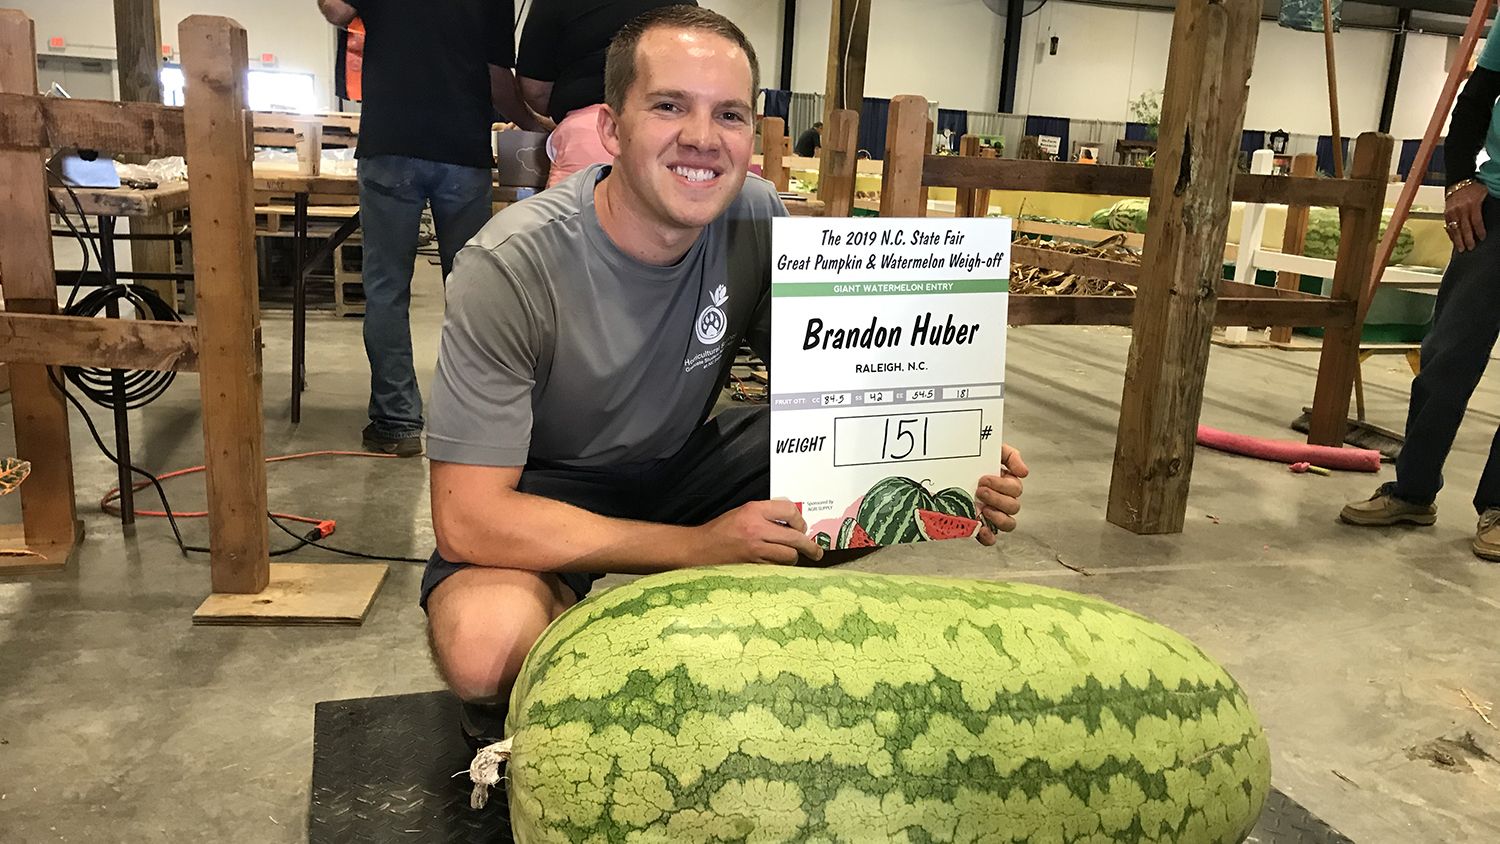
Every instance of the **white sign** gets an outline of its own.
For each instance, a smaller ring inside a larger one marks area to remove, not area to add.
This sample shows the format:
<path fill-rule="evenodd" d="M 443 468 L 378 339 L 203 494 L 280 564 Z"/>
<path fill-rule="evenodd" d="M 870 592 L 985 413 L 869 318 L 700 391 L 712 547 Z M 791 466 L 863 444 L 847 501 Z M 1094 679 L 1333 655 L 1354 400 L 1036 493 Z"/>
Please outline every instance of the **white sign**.
<path fill-rule="evenodd" d="M 800 503 L 811 535 L 828 548 L 860 547 L 973 535 L 979 526 L 972 497 L 979 476 L 999 472 L 1011 227 L 1010 219 L 777 218 L 773 227 L 771 494 Z"/>
<path fill-rule="evenodd" d="M 1039 149 L 1051 155 L 1056 156 L 1060 154 L 1061 140 L 1061 136 L 1039 135 L 1037 137 Z"/>

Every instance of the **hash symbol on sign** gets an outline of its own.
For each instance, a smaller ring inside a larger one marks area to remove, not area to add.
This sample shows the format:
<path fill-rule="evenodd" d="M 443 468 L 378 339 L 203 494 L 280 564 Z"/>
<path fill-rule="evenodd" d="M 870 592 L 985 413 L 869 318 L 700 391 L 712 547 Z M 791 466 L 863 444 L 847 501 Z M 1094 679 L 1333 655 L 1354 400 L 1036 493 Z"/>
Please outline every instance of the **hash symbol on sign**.
<path fill-rule="evenodd" d="M 992 434 L 993 430 L 993 426 L 985 426 L 981 429 L 980 436 L 981 440 L 987 440 Z"/>

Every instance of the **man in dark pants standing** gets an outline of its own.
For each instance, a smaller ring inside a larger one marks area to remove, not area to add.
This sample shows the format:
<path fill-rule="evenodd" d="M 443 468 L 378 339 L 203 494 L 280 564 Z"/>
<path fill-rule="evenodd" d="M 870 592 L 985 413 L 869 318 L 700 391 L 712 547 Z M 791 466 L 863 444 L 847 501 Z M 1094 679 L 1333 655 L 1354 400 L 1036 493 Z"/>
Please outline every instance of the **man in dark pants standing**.
<path fill-rule="evenodd" d="M 527 129 L 543 128 L 520 99 L 514 75 L 514 0 L 436 0 L 424 4 L 393 0 L 317 0 L 320 10 L 334 26 L 347 26 L 357 14 L 364 24 L 363 99 L 357 155 L 364 251 L 363 284 L 366 297 L 364 339 L 371 370 L 370 422 L 361 436 L 366 450 L 406 457 L 422 454 L 422 400 L 414 369 L 409 319 L 410 289 L 423 207 L 431 205 L 444 278 L 451 269 L 455 253 L 490 219 L 492 183 L 491 125 L 497 112 Z"/>
<path fill-rule="evenodd" d="M 1438 294 L 1433 325 L 1422 344 L 1420 373 L 1413 381 L 1405 444 L 1396 465 L 1397 481 L 1383 484 L 1370 499 L 1349 504 L 1341 512 L 1342 521 L 1360 526 L 1433 525 L 1436 520 L 1435 498 L 1442 485 L 1441 472 L 1470 399 L 1481 378 L 1500 331 L 1500 237 L 1487 239 L 1487 230 L 1500 227 L 1500 114 L 1494 107 L 1500 95 L 1500 38 L 1488 39 L 1476 67 L 1457 100 L 1445 146 L 1446 176 L 1445 226 L 1455 249 Z M 1497 431 L 1473 501 L 1480 516 L 1472 551 L 1485 560 L 1500 561 L 1500 435 Z M 1482 145 L 1490 159 L 1476 169 L 1476 157 Z"/>

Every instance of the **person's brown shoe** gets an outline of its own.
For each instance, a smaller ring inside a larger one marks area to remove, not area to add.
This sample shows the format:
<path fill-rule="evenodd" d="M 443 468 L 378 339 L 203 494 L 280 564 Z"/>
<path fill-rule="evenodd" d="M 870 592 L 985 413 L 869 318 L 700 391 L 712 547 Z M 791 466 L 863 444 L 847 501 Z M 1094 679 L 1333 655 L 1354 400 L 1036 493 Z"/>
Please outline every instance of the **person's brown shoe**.
<path fill-rule="evenodd" d="M 1484 512 L 1479 519 L 1475 538 L 1472 545 L 1472 549 L 1476 556 L 1486 560 L 1500 562 L 1500 508 L 1492 508 Z"/>
<path fill-rule="evenodd" d="M 1421 505 L 1404 501 L 1393 496 L 1394 483 L 1385 483 L 1368 499 L 1347 504 L 1340 513 L 1340 519 L 1346 523 L 1359 526 L 1391 526 L 1401 524 L 1428 526 L 1435 524 L 1437 512 L 1434 504 Z M 1496 530 L 1496 552 L 1500 554 L 1500 530 Z"/>

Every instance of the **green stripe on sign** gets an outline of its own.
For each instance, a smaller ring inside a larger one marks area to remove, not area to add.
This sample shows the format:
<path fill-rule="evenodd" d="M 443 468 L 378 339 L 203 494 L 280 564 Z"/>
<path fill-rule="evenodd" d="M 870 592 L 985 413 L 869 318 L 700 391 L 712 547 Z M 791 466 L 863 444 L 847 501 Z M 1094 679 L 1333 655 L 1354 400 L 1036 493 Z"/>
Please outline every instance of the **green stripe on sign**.
<path fill-rule="evenodd" d="M 1008 292 L 1008 279 L 962 279 L 957 280 L 905 281 L 812 282 L 804 283 L 780 283 L 772 285 L 772 297 L 823 297 L 849 295 L 888 295 L 989 293 Z"/>

